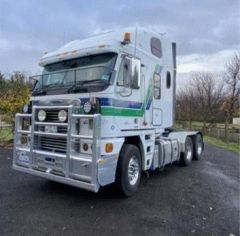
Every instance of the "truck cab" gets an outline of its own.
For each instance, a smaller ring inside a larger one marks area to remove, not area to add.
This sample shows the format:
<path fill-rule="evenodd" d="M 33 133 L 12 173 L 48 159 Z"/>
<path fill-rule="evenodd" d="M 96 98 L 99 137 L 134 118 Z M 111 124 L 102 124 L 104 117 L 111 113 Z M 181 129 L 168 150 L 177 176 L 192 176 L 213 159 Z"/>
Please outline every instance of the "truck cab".
<path fill-rule="evenodd" d="M 131 196 L 137 190 L 140 183 L 142 171 L 159 169 L 174 162 L 180 161 L 185 165 L 189 165 L 193 159 L 200 159 L 203 148 L 202 133 L 195 131 L 189 132 L 176 132 L 171 129 L 175 120 L 176 64 L 176 44 L 169 39 L 165 34 L 161 34 L 141 28 L 131 28 L 122 30 L 109 32 L 84 39 L 71 42 L 53 52 L 45 54 L 38 64 L 43 67 L 42 74 L 31 78 L 34 83 L 31 100 L 24 108 L 24 113 L 16 114 L 15 142 L 13 164 L 14 169 L 63 183 L 75 186 L 96 192 L 103 186 L 113 183 L 117 185 L 120 192 L 127 196 Z"/>

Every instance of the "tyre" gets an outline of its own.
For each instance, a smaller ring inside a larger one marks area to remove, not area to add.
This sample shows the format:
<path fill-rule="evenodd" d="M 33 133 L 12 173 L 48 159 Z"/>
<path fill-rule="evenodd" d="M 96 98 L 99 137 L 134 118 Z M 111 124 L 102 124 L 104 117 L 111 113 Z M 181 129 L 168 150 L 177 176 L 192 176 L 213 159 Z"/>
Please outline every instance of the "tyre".
<path fill-rule="evenodd" d="M 141 178 L 141 169 L 142 171 L 141 156 L 139 150 L 135 145 L 128 144 L 124 144 L 122 150 L 121 150 L 118 164 L 117 169 L 116 183 L 118 189 L 122 195 L 128 197 L 133 195 L 137 190 L 140 184 Z"/>
<path fill-rule="evenodd" d="M 182 156 L 182 163 L 184 166 L 188 166 L 192 161 L 193 157 L 193 146 L 192 139 L 188 136 L 187 135 L 185 142 L 185 151 Z"/>
<path fill-rule="evenodd" d="M 193 142 L 193 159 L 196 160 L 200 160 L 202 157 L 203 147 L 204 149 L 203 139 L 201 134 L 198 134 L 194 137 Z"/>

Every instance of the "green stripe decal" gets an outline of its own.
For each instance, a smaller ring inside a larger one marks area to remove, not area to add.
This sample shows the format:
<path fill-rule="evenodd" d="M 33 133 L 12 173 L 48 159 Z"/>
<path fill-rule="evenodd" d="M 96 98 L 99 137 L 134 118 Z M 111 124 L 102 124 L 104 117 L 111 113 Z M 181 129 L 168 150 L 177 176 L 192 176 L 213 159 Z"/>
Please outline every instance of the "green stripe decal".
<path fill-rule="evenodd" d="M 125 116 L 134 117 L 138 116 L 136 117 L 141 117 L 143 114 L 143 109 L 126 109 L 110 107 L 102 107 L 101 110 L 101 114 L 104 116 Z"/>

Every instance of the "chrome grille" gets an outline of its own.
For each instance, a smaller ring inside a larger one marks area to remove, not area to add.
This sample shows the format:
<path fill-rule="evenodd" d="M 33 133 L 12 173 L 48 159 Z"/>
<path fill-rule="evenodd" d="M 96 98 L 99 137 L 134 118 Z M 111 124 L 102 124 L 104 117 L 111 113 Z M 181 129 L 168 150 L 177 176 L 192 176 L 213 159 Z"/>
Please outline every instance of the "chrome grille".
<path fill-rule="evenodd" d="M 46 122 L 58 122 L 59 120 L 58 121 L 58 116 L 59 110 L 46 110 L 46 114 L 47 114 L 46 118 Z"/>
<path fill-rule="evenodd" d="M 66 153 L 67 145 L 67 141 L 66 138 L 59 138 L 51 137 L 37 136 L 39 137 L 35 137 L 34 142 L 35 149 L 52 152 L 57 153 L 67 154 Z"/>
<path fill-rule="evenodd" d="M 39 150 L 57 153 L 66 154 L 67 146 L 67 138 L 65 137 L 50 137 L 46 135 L 46 136 L 42 134 L 43 135 L 34 135 L 34 149 Z M 68 110 L 64 108 L 62 109 L 56 109 L 46 108 L 48 109 L 44 109 L 46 113 L 46 118 L 44 122 L 52 123 L 53 127 L 55 123 L 60 123 L 58 116 L 60 110 L 65 110 L 68 114 Z M 67 126 L 57 126 L 57 133 L 64 134 L 68 133 L 67 132 Z M 35 125 L 35 131 L 45 132 L 45 125 L 41 124 L 37 125 Z M 37 116 L 37 112 L 41 109 L 37 109 L 36 114 L 36 120 L 38 120 Z M 67 119 L 64 123 L 68 123 Z"/>

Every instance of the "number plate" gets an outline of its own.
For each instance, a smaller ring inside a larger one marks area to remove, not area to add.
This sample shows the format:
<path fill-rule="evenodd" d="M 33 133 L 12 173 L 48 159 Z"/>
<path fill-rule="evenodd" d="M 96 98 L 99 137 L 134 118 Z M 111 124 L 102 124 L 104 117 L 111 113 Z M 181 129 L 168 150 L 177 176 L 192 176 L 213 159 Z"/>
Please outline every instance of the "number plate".
<path fill-rule="evenodd" d="M 45 127 L 45 132 L 50 133 L 57 133 L 57 126 L 47 125 Z"/>

